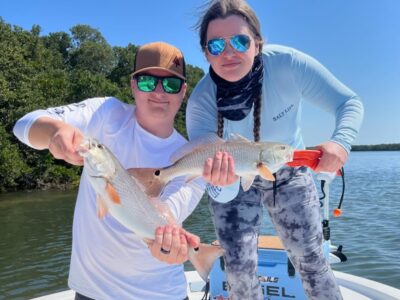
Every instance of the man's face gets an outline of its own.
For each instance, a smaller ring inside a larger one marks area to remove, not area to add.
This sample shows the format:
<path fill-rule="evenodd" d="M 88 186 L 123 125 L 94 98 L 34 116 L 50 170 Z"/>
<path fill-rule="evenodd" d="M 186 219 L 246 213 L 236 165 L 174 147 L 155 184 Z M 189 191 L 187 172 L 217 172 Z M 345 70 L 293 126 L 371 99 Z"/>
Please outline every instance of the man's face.
<path fill-rule="evenodd" d="M 132 93 L 136 103 L 136 114 L 137 118 L 142 120 L 169 121 L 173 123 L 173 121 L 182 103 L 187 87 L 186 83 L 183 83 L 182 87 L 179 93 L 175 94 L 165 92 L 163 88 L 161 80 L 159 80 L 154 91 L 149 92 L 141 91 L 137 85 L 137 80 L 135 77 L 131 82 Z M 168 71 L 160 70 L 149 70 L 139 74 L 140 75 L 153 75 L 158 77 L 162 77 L 175 76 Z"/>

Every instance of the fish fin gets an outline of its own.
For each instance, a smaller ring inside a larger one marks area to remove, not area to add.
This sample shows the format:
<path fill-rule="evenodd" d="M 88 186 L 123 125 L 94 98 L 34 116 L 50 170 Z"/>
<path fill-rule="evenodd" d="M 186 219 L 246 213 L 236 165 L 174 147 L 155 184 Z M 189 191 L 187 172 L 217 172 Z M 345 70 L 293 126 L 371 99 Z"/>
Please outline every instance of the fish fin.
<path fill-rule="evenodd" d="M 207 283 L 208 276 L 213 265 L 216 259 L 223 255 L 224 251 L 220 246 L 216 246 L 204 244 L 200 244 L 198 250 L 196 251 L 192 248 L 189 249 L 189 259 L 192 264 L 203 280 Z"/>
<path fill-rule="evenodd" d="M 250 143 L 251 141 L 239 134 L 235 133 L 231 133 L 229 136 L 229 140 L 232 141 L 242 142 L 246 142 Z"/>
<path fill-rule="evenodd" d="M 257 167 L 259 171 L 260 176 L 266 180 L 273 181 L 275 181 L 275 177 L 274 176 L 269 169 L 265 164 L 260 163 Z"/>
<path fill-rule="evenodd" d="M 102 219 L 106 216 L 108 212 L 108 208 L 106 204 L 105 200 L 98 195 L 97 194 L 96 201 L 96 206 L 97 216 Z"/>
<path fill-rule="evenodd" d="M 121 200 L 119 195 L 114 186 L 110 184 L 112 183 L 107 182 L 105 189 L 106 192 L 110 198 L 110 200 L 116 204 L 121 204 Z"/>
<path fill-rule="evenodd" d="M 213 144 L 221 144 L 225 142 L 224 140 L 219 137 L 214 133 L 209 133 L 199 138 L 193 140 L 189 142 L 184 145 L 171 155 L 170 159 L 170 163 L 173 164 L 184 156 L 199 148 L 203 147 L 204 145 Z"/>
<path fill-rule="evenodd" d="M 158 197 L 161 193 L 166 183 L 162 176 L 157 176 L 156 173 L 162 174 L 163 169 L 149 168 L 132 168 L 127 170 L 129 174 L 130 174 L 132 178 L 146 194 L 147 196 L 152 197 Z"/>
<path fill-rule="evenodd" d="M 249 190 L 252 185 L 254 180 L 254 176 L 249 176 L 243 177 L 242 175 L 241 180 L 241 185 L 243 189 L 245 192 Z"/>

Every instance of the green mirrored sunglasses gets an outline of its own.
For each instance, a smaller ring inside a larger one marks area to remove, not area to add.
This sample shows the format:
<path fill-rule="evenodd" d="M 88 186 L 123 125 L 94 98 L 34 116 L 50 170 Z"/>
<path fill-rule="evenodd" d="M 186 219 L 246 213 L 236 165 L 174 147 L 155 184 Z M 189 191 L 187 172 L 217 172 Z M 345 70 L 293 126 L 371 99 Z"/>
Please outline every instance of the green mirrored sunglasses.
<path fill-rule="evenodd" d="M 156 88 L 160 79 L 163 90 L 167 93 L 172 94 L 176 94 L 180 92 L 183 84 L 184 80 L 180 78 L 171 76 L 161 77 L 162 76 L 147 75 L 144 74 L 135 76 L 136 81 L 138 89 L 143 92 L 153 92 Z"/>

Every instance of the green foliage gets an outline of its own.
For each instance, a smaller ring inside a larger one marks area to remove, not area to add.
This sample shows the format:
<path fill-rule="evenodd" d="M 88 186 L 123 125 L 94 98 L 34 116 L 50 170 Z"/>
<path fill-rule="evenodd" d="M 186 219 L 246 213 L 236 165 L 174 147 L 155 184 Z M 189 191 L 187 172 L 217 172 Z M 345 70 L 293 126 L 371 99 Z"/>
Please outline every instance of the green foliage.
<path fill-rule="evenodd" d="M 184 99 L 184 101 L 176 117 L 174 126 L 179 132 L 187 138 L 186 126 L 185 121 L 185 114 L 187 101 L 193 89 L 197 83 L 204 75 L 204 74 L 203 70 L 197 67 L 196 67 L 189 64 L 186 66 L 187 76 L 187 88 L 186 95 Z"/>
<path fill-rule="evenodd" d="M 70 62 L 71 67 L 86 70 L 95 73 L 106 75 L 110 73 L 114 64 L 114 57 L 112 48 L 106 41 L 100 32 L 86 25 L 78 25 L 71 28 L 72 36 L 72 47 L 69 52 Z"/>
<path fill-rule="evenodd" d="M 51 188 L 55 186 L 59 188 L 66 189 L 79 186 L 80 176 L 80 168 L 73 166 L 67 166 L 55 164 L 50 164 L 37 178 L 36 184 L 36 188 L 45 189 Z"/>
<path fill-rule="evenodd" d="M 60 55 L 62 59 L 63 63 L 67 62 L 69 55 L 69 49 L 72 48 L 72 40 L 71 38 L 67 33 L 63 32 L 58 32 L 54 33 L 51 33 L 47 36 L 42 37 L 42 40 L 45 47 L 51 50 L 54 54 L 55 55 Z"/>
<path fill-rule="evenodd" d="M 15 189 L 18 185 L 18 179 L 22 177 L 26 173 L 30 172 L 30 169 L 22 159 L 20 154 L 18 150 L 18 146 L 12 143 L 10 139 L 10 135 L 8 134 L 3 126 L 0 126 L 0 192 L 7 190 Z"/>
<path fill-rule="evenodd" d="M 17 120 L 30 111 L 77 102 L 91 97 L 114 96 L 126 102 L 132 102 L 130 83 L 130 75 L 133 69 L 134 59 L 138 46 L 131 44 L 125 47 L 111 47 L 99 31 L 86 25 L 76 25 L 70 29 L 70 33 L 58 32 L 42 35 L 40 26 L 34 25 L 30 31 L 5 23 L 0 16 L 0 181 L 0 191 L 28 189 L 44 189 L 54 187 L 68 188 L 78 186 L 81 168 L 72 166 L 62 161 L 55 160 L 48 151 L 37 151 L 17 141 L 11 131 Z M 185 99 L 187 99 L 196 83 L 204 74 L 200 68 L 187 65 L 188 88 Z M 184 102 L 176 121 L 176 127 L 182 134 L 186 135 L 184 116 L 186 102 Z"/>
<path fill-rule="evenodd" d="M 133 71 L 135 57 L 138 47 L 128 43 L 128 46 L 124 48 L 122 47 L 114 47 L 113 49 L 115 58 L 117 62 L 116 65 L 108 77 L 112 82 L 116 82 L 121 87 L 129 87 L 130 75 Z"/>
<path fill-rule="evenodd" d="M 187 66 L 187 82 L 188 86 L 185 99 L 187 100 L 191 94 L 195 86 L 200 79 L 204 76 L 204 72 L 201 68 L 193 66 L 189 64 Z"/>
<path fill-rule="evenodd" d="M 71 72 L 71 99 L 75 102 L 88 98 L 95 96 L 113 96 L 118 92 L 118 88 L 116 84 L 110 81 L 102 75 L 93 73 L 87 70 L 76 69 Z"/>

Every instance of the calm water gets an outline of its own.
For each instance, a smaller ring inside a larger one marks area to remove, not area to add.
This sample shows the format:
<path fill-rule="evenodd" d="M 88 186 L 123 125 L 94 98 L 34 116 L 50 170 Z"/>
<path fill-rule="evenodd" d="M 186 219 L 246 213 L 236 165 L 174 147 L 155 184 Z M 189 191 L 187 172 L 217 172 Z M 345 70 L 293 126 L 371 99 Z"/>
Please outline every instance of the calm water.
<path fill-rule="evenodd" d="M 334 265 L 334 269 L 375 280 L 400 288 L 400 152 L 353 152 L 346 168 L 346 192 L 343 207 L 343 216 L 338 219 L 331 219 L 331 235 L 333 244 L 342 244 L 349 261 Z M 71 245 L 71 228 L 76 192 L 41 192 L 0 194 L 0 299 L 26 299 L 66 289 Z M 206 202 L 202 201 L 195 211 L 184 224 L 187 229 L 199 235 L 204 242 L 212 242 L 215 238 Z M 331 206 L 337 205 L 341 189 L 341 181 L 337 179 L 331 185 Z M 265 213 L 262 230 L 263 234 L 275 234 Z"/>

